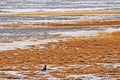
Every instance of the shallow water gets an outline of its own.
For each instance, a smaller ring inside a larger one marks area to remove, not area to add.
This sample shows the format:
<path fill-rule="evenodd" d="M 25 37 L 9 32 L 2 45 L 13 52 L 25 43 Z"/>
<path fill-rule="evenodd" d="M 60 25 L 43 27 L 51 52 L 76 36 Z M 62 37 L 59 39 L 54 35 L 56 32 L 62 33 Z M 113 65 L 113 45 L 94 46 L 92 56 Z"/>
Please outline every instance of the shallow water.
<path fill-rule="evenodd" d="M 120 0 L 73 0 L 75 1 L 71 0 L 1 0 L 0 3 L 1 12 L 20 12 L 24 11 L 22 12 L 26 11 L 24 12 L 29 11 L 58 11 L 62 10 L 62 11 L 66 10 L 64 11 L 71 10 L 119 10 L 120 8 Z"/>
<path fill-rule="evenodd" d="M 120 0 L 73 0 L 75 1 L 71 0 L 48 0 L 50 1 L 46 0 L 0 0 L 0 13 L 10 13 L 27 12 L 36 12 L 53 11 L 75 11 L 92 10 L 120 10 Z M 78 15 L 74 16 L 56 16 L 44 17 L 46 16 L 38 17 L 39 16 L 33 17 L 26 17 L 20 16 L 22 17 L 17 16 L 13 17 L 14 16 L 0 16 L 0 24 L 11 23 L 29 23 L 42 22 L 46 23 L 47 22 L 53 22 L 57 20 L 70 20 L 79 19 L 83 19 L 87 18 L 87 19 L 91 18 L 95 19 L 102 18 L 120 18 L 120 15 L 84 15 L 86 16 L 82 15 L 76 16 Z"/>
<path fill-rule="evenodd" d="M 0 16 L 0 24 L 11 23 L 34 23 L 38 22 L 42 23 L 46 23 L 59 21 L 59 22 L 63 20 L 64 21 L 69 20 L 67 21 L 71 20 L 80 19 L 80 20 L 89 19 L 97 19 L 110 18 L 114 18 L 112 19 L 116 18 L 120 18 L 120 15 L 116 15 L 118 14 L 114 15 L 83 15 L 79 16 L 81 15 L 76 16 L 78 15 L 74 16 Z"/>
<path fill-rule="evenodd" d="M 69 37 L 69 38 L 74 37 L 87 37 L 94 36 L 92 37 L 99 35 L 99 32 L 105 32 L 109 33 L 117 31 L 120 31 L 120 27 L 105 27 L 107 28 L 103 27 L 85 27 L 87 28 L 83 27 L 76 27 L 78 28 L 72 27 L 74 28 L 18 28 L 20 29 L 16 28 L 17 29 L 13 28 L 1 28 L 0 31 L 0 51 L 7 50 L 13 50 L 17 48 L 22 48 L 22 49 L 28 46 L 32 45 L 45 44 L 49 42 L 55 42 L 59 40 L 63 40 L 65 38 Z M 44 40 L 40 40 L 37 38 L 40 38 Z M 12 41 L 9 41 L 9 39 L 12 39 Z M 17 40 L 19 39 L 19 41 L 15 41 Z M 60 38 L 63 37 L 64 37 L 64 38 Z"/>
<path fill-rule="evenodd" d="M 72 37 L 73 36 L 77 36 L 75 35 L 80 36 L 92 36 L 92 34 L 96 34 L 101 31 L 110 32 L 108 33 L 118 31 L 120 30 L 120 27 L 119 26 L 115 27 L 106 27 L 98 26 L 94 27 L 96 26 L 92 27 L 92 26 L 90 27 L 79 27 L 63 28 L 0 28 L 0 38 L 18 38 L 25 37 L 32 38 L 36 37 L 49 38 L 54 38 L 59 36 L 60 35 L 65 35 L 68 36 L 66 35 L 70 36 L 69 35 Z"/>
<path fill-rule="evenodd" d="M 28 49 L 32 47 L 31 46 L 35 45 L 36 48 L 45 48 L 45 47 L 38 44 L 45 44 L 49 42 L 57 42 L 58 40 L 62 40 L 67 37 L 71 38 L 72 37 L 78 37 L 82 36 L 84 37 L 93 36 L 97 36 L 99 32 L 105 32 L 112 33 L 110 32 L 120 31 L 120 27 L 119 25 L 115 27 L 111 26 L 106 27 L 104 26 L 97 26 L 79 27 L 63 28 L 16 28 L 5 28 L 1 26 L 0 29 L 0 51 L 9 50 L 13 50 L 19 48 L 23 49 L 28 48 Z M 39 11 L 37 12 L 56 11 L 73 11 L 96 10 L 100 10 L 98 11 L 105 10 L 120 10 L 120 0 L 0 0 L 0 13 L 9 13 L 28 12 L 34 12 Z M 80 19 L 78 20 L 89 19 L 95 19 L 97 20 L 102 19 L 106 18 L 104 19 L 112 18 L 113 20 L 117 18 L 118 20 L 120 17 L 120 15 L 119 14 L 109 15 L 111 14 L 104 15 L 100 15 L 96 14 L 98 15 L 86 15 L 66 16 L 0 16 L 0 24 L 15 23 L 35 23 L 37 22 L 46 23 L 58 21 L 62 21 L 62 20 L 66 21 Z M 25 65 L 25 66 L 21 68 L 29 70 L 27 71 L 14 70 L 18 68 L 16 68 L 13 66 L 8 66 L 8 69 L 5 65 L 5 68 L 0 68 L 0 72 L 4 72 L 4 74 L 2 76 L 0 73 L 0 77 L 3 76 L 9 75 L 17 77 L 19 79 L 23 78 L 28 75 L 32 72 L 36 74 L 39 78 L 43 77 L 47 77 L 48 80 L 61 80 L 58 78 L 54 77 L 49 73 L 52 72 L 58 71 L 62 72 L 64 71 L 65 72 L 66 67 L 64 66 L 51 66 L 47 65 L 49 69 L 47 72 L 41 72 L 40 69 L 41 69 L 43 65 L 41 66 L 34 67 L 34 69 L 38 69 L 35 71 L 28 68 L 30 67 L 25 67 L 28 65 Z M 102 77 L 99 77 L 102 75 L 90 74 L 69 74 L 65 77 L 69 79 L 72 77 L 75 79 L 77 78 L 81 78 L 82 76 L 82 80 L 99 80 L 103 79 L 108 80 L 113 80 L 115 79 L 110 77 L 112 76 L 109 74 L 107 74 Z M 103 68 L 101 67 L 110 68 L 119 68 L 120 64 L 118 63 L 109 63 L 111 64 L 105 63 L 98 63 L 97 66 Z M 85 64 L 85 65 L 79 64 L 81 65 L 77 64 L 78 65 L 72 64 L 74 65 L 68 65 L 67 69 L 68 68 L 79 68 L 83 69 L 88 67 L 92 65 Z M 36 77 L 32 77 L 31 79 L 34 80 L 40 80 Z M 112 74 L 116 74 L 113 76 L 117 77 L 115 76 L 119 77 L 119 74 L 117 74 L 113 72 Z M 13 39 L 11 42 L 8 42 L 9 39 Z M 0 80 L 8 80 L 6 79 L 0 78 Z M 16 39 L 20 39 L 19 41 L 15 40 Z M 15 53 L 13 54 L 17 54 L 19 53 Z M 62 73 L 59 74 L 62 75 Z M 18 61 L 20 60 L 15 60 Z M 94 71 L 94 66 L 93 69 Z M 30 78 L 28 79 L 29 80 L 30 80 Z"/>
<path fill-rule="evenodd" d="M 17 29 L 13 28 L 1 28 L 0 31 L 0 37 L 6 37 L 4 38 L 9 37 L 18 37 L 16 38 L 21 37 L 46 37 L 44 38 L 50 37 L 49 33 L 52 32 L 56 32 L 61 31 L 59 32 L 64 31 L 70 31 L 77 30 L 77 29 L 81 30 L 84 28 L 58 28 L 60 29 L 54 28 L 21 28 L 19 29 L 15 28 Z M 90 28 L 86 28 L 86 30 L 92 29 Z M 95 27 L 94 29 L 96 29 Z"/>

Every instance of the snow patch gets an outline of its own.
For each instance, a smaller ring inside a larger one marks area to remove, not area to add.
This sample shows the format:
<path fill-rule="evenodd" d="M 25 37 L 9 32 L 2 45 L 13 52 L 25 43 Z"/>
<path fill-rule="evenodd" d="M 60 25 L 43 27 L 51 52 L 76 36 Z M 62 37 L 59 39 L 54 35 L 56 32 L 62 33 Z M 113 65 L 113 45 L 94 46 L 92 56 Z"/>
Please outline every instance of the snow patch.
<path fill-rule="evenodd" d="M 87 36 L 85 37 L 90 36 L 97 36 L 99 31 L 95 31 L 94 30 L 90 31 L 71 31 L 59 32 L 49 33 L 52 34 L 60 34 L 64 36 L 69 36 L 73 37 L 80 36 Z"/>
<path fill-rule="evenodd" d="M 110 33 L 118 31 L 120 31 L 120 28 L 108 28 L 104 31 Z"/>
<path fill-rule="evenodd" d="M 39 11 L 39 9 L 1 9 L 1 11 L 12 12 L 12 13 L 21 12 L 32 12 Z"/>
<path fill-rule="evenodd" d="M 111 78 L 104 76 L 106 77 L 100 77 L 93 74 L 87 74 L 83 75 L 75 74 L 71 74 L 67 76 L 67 79 L 71 78 L 78 79 L 78 78 L 84 80 L 103 80 L 101 79 L 110 80 L 114 80 L 116 79 L 111 79 Z"/>
<path fill-rule="evenodd" d="M 41 40 L 35 41 L 29 40 L 19 41 L 15 41 L 11 43 L 0 43 L 0 51 L 9 50 L 13 50 L 19 48 L 23 49 L 27 48 L 27 46 L 41 44 L 45 44 L 49 42 L 56 42 L 62 39 L 44 39 L 46 40 Z"/>
<path fill-rule="evenodd" d="M 82 36 L 87 37 L 91 36 L 95 36 L 99 35 L 99 32 L 102 32 L 99 30 L 81 30 L 77 31 L 70 31 L 56 32 L 52 32 L 48 34 L 59 34 L 63 36 L 77 37 Z M 120 28 L 115 28 L 109 27 L 111 28 L 106 28 L 106 29 L 101 31 L 109 33 L 110 33 L 118 31 L 120 31 Z"/>

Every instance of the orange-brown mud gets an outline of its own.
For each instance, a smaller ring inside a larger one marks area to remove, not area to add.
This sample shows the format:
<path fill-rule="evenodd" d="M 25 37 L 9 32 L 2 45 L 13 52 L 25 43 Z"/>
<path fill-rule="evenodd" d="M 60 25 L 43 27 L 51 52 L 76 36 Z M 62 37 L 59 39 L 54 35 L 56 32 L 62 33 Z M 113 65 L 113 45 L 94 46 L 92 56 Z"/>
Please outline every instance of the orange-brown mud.
<path fill-rule="evenodd" d="M 25 75 L 24 79 L 30 79 L 33 77 L 38 78 L 38 79 L 42 78 L 43 80 L 48 78 L 50 76 L 45 76 L 44 72 L 41 72 L 42 66 L 40 65 L 46 64 L 47 66 L 51 65 L 46 72 L 49 72 L 49 75 L 52 75 L 52 77 L 60 78 L 64 80 L 69 79 L 73 80 L 86 79 L 85 77 L 91 74 L 95 75 L 93 77 L 97 76 L 98 77 L 102 79 L 111 79 L 113 78 L 117 80 L 118 79 L 119 80 L 120 78 L 120 36 L 120 32 L 114 32 L 114 33 L 107 34 L 109 33 L 101 33 L 101 35 L 96 37 L 77 37 L 67 40 L 68 41 L 51 42 L 47 44 L 38 46 L 45 46 L 45 48 L 41 49 L 40 49 L 35 46 L 30 47 L 32 48 L 26 49 L 21 49 L 6 51 L 0 52 L 0 71 L 19 71 L 19 74 L 21 74 Z M 16 78 L 15 76 L 11 75 L 7 75 L 3 72 L 0 72 L 0 77 L 3 78 L 7 78 L 9 79 Z M 77 77 L 76 77 L 72 75 L 77 75 Z M 25 71 L 27 72 L 22 72 Z"/>
<path fill-rule="evenodd" d="M 69 27 L 74 27 L 72 26 L 77 27 L 83 27 L 88 26 L 86 27 L 91 26 L 116 26 L 120 25 L 120 19 L 119 18 L 117 19 L 104 19 L 98 20 L 100 19 L 95 19 L 81 20 L 76 20 L 64 22 L 62 21 L 57 22 L 45 23 L 36 23 L 32 24 L 34 23 L 30 24 L 31 23 L 27 24 L 19 24 L 21 23 L 14 24 L 10 23 L 12 24 L 0 24 L 0 26 L 7 27 L 19 28 L 22 27 L 44 27 L 42 28 L 47 27 L 54 28 Z M 62 22 L 64 23 L 61 23 Z"/>
<path fill-rule="evenodd" d="M 60 11 L 56 12 L 58 11 L 44 12 L 24 12 L 14 13 L 4 14 L 0 14 L 0 16 L 56 16 L 69 15 L 86 15 L 99 14 L 120 14 L 120 11 L 118 10 L 113 10 L 109 11 L 105 10 L 103 11 Z"/>
<path fill-rule="evenodd" d="M 80 26 L 78 27 L 83 26 L 113 26 L 120 25 L 120 20 L 119 18 L 115 19 L 114 18 L 112 19 L 107 18 L 106 20 L 106 18 L 99 20 L 98 18 L 96 19 L 88 19 L 90 18 L 86 19 L 85 21 L 83 20 L 79 20 L 81 21 L 77 20 L 77 21 L 73 20 L 73 22 L 69 20 L 67 22 L 64 20 L 65 21 L 60 20 L 59 22 L 54 21 L 56 22 L 40 23 L 33 23 L 35 24 L 31 23 L 33 24 L 29 23 L 30 24 L 24 23 L 26 24 L 22 23 L 24 24 L 20 23 L 12 24 L 13 23 L 0 24 L 0 26 L 7 27 L 18 27 L 16 28 L 23 27 L 73 27 L 73 26 L 75 27 Z M 84 15 L 84 16 L 87 15 L 119 15 L 120 13 L 120 11 L 119 10 L 115 10 L 109 11 L 105 10 L 103 11 L 60 11 L 56 12 L 58 11 L 48 12 L 26 12 L 12 13 L 4 14 L 0 14 L 0 16 L 12 16 L 10 17 L 17 16 L 29 16 L 27 17 L 31 16 L 33 17 L 36 16 L 47 16 L 45 17 L 54 16 L 77 16 L 81 15 L 79 16 Z"/>

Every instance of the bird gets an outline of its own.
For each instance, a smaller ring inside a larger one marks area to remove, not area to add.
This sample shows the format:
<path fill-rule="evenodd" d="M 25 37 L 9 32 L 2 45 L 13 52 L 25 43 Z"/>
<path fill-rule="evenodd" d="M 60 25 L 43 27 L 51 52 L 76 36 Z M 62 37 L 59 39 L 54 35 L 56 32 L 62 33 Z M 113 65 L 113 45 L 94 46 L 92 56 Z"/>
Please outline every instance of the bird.
<path fill-rule="evenodd" d="M 46 71 L 47 70 L 47 66 L 45 64 L 42 69 L 42 71 Z"/>

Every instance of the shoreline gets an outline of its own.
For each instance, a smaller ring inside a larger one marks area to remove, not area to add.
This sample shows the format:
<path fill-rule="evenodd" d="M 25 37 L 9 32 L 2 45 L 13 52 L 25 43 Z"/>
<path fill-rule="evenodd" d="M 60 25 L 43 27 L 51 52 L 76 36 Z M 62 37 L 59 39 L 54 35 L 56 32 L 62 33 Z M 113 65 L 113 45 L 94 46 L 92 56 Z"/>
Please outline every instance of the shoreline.
<path fill-rule="evenodd" d="M 0 62 L 0 66 L 2 71 L 6 71 L 12 70 L 21 71 L 21 72 L 18 73 L 24 75 L 22 72 L 22 70 L 25 70 L 30 71 L 28 75 L 27 72 L 23 72 L 27 74 L 26 78 L 29 79 L 33 77 L 33 79 L 36 75 L 39 80 L 42 76 L 44 80 L 45 79 L 46 79 L 42 73 L 44 72 L 39 72 L 42 74 L 40 75 L 39 73 L 35 73 L 35 71 L 39 71 L 41 69 L 41 65 L 45 65 L 43 64 L 50 65 L 54 65 L 47 71 L 51 71 L 48 73 L 51 74 L 53 77 L 58 78 L 67 79 L 67 76 L 74 74 L 80 75 L 81 74 L 85 75 L 94 74 L 98 76 L 103 75 L 105 76 L 106 75 L 111 78 L 119 79 L 120 78 L 116 75 L 111 75 L 113 76 L 106 74 L 110 71 L 113 71 L 110 73 L 114 74 L 118 74 L 119 73 L 117 69 L 119 69 L 120 65 L 119 64 L 120 60 L 119 59 L 119 55 L 120 49 L 119 51 L 120 43 L 120 32 L 115 32 L 111 33 L 101 33 L 101 35 L 96 37 L 89 37 L 85 38 L 79 37 L 72 38 L 66 41 L 51 42 L 47 44 L 43 44 L 44 48 L 41 49 L 35 46 L 32 46 L 28 49 L 21 49 L 6 51 L 0 52 L 0 58 L 1 58 Z M 111 63 L 118 64 L 115 68 L 108 65 L 110 68 L 109 70 L 106 65 L 106 67 L 105 68 L 104 64 L 108 64 L 113 65 L 109 63 Z M 58 67 L 56 66 L 63 66 L 63 68 L 61 67 L 60 70 L 53 67 Z M 3 76 L 0 78 L 7 78 L 4 73 Z M 77 64 L 81 64 L 76 66 L 74 66 L 74 65 Z M 84 66 L 82 69 L 81 66 L 84 65 Z M 13 78 L 14 78 L 12 75 L 10 76 Z M 6 67 L 9 66 L 8 68 Z M 62 71 L 64 70 L 65 72 Z M 113 58 L 114 56 L 114 60 Z"/>
<path fill-rule="evenodd" d="M 120 14 L 120 11 L 118 10 L 106 11 L 108 10 L 104 11 L 106 10 L 102 11 L 57 11 L 59 12 L 55 11 L 51 12 L 50 11 L 46 12 L 24 12 L 14 13 L 10 13 L 2 14 L 1 12 L 0 16 L 56 16 L 69 15 L 73 15 L 71 16 L 76 15 L 89 15 L 90 13 L 90 15 L 94 14 L 98 15 L 96 14 L 102 14 L 100 15 L 105 14 L 109 14 L 107 15 L 112 14 Z"/>
<path fill-rule="evenodd" d="M 21 23 L 12 23 L 4 24 L 0 24 L 0 26 L 5 27 L 21 28 L 25 28 L 29 27 L 27 28 L 32 27 L 30 28 L 34 27 L 32 28 L 37 27 L 43 28 L 41 27 L 46 28 L 60 28 L 65 27 L 63 28 L 67 27 L 65 28 L 69 27 L 67 28 L 75 26 L 73 27 L 81 27 L 85 26 L 83 27 L 94 26 L 114 26 L 118 25 L 119 27 L 120 23 L 120 19 L 119 18 L 117 19 L 110 19 L 106 18 L 108 19 L 103 19 L 99 20 L 95 19 L 83 20 L 84 21 L 80 20 L 72 20 L 55 22 L 56 21 L 47 23 L 46 22 L 42 23 L 36 22 L 38 23 L 25 23 L 27 24 Z"/>

